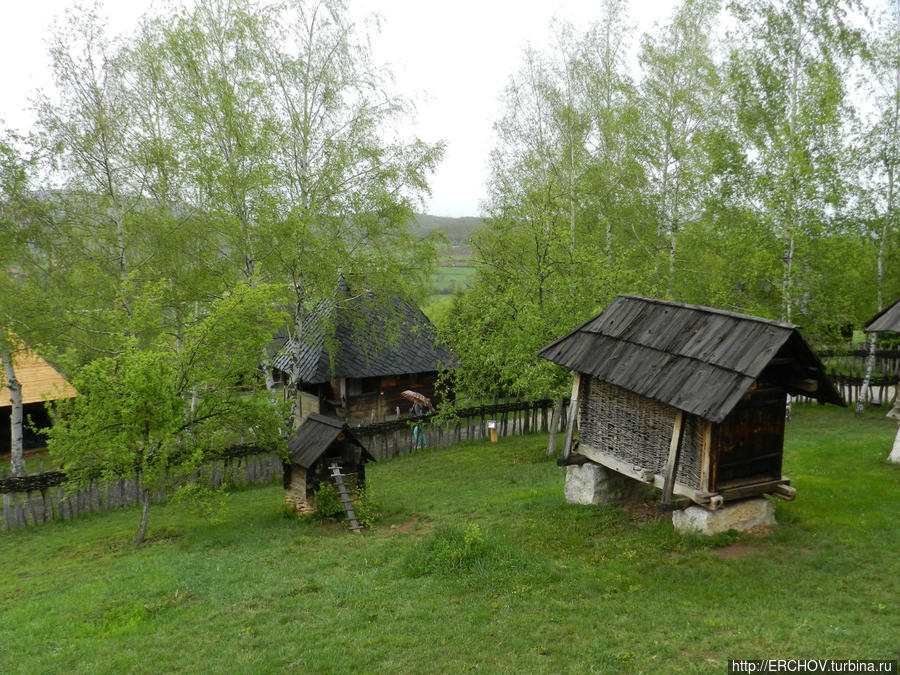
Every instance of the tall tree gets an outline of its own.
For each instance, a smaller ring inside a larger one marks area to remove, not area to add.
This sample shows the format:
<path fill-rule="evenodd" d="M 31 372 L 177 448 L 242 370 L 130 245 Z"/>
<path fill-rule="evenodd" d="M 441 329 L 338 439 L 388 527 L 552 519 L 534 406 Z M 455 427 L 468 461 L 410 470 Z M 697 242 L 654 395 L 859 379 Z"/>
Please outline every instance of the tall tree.
<path fill-rule="evenodd" d="M 863 197 L 860 201 L 865 210 L 862 217 L 872 223 L 872 234 L 877 245 L 875 289 L 876 311 L 881 311 L 884 303 L 885 261 L 890 241 L 895 238 L 898 229 L 897 182 L 900 171 L 900 1 L 893 0 L 875 23 L 881 29 L 871 37 L 867 99 L 874 104 L 863 138 L 862 167 Z M 864 379 L 856 410 L 857 415 L 862 414 L 869 391 L 869 387 L 875 360 L 876 333 L 869 336 Z"/>
<path fill-rule="evenodd" d="M 641 201 L 634 188 L 641 180 L 640 164 L 628 153 L 637 135 L 631 88 L 624 71 L 625 4 L 613 1 L 604 3 L 605 17 L 583 34 L 566 24 L 554 25 L 555 42 L 547 54 L 527 48 L 520 68 L 505 90 L 506 111 L 495 124 L 497 143 L 492 152 L 486 226 L 473 238 L 477 269 L 473 292 L 455 299 L 454 309 L 441 324 L 464 366 L 455 379 L 460 391 L 472 395 L 491 395 L 499 389 L 526 396 L 541 396 L 561 387 L 566 376 L 557 368 L 536 358 L 536 352 L 563 328 L 609 299 L 615 284 L 632 284 L 640 264 L 631 250 L 634 206 Z"/>
<path fill-rule="evenodd" d="M 392 91 L 388 70 L 372 61 L 367 36 L 348 18 L 347 5 L 341 0 L 294 1 L 286 4 L 277 21 L 256 36 L 266 82 L 276 118 L 276 144 L 272 159 L 279 185 L 276 197 L 270 273 L 291 284 L 294 293 L 293 326 L 296 349 L 288 389 L 292 396 L 299 387 L 299 351 L 307 331 L 306 316 L 311 304 L 326 298 L 331 303 L 353 302 L 355 296 L 382 302 L 398 292 L 420 292 L 436 258 L 433 241 L 416 237 L 409 231 L 413 210 L 428 191 L 427 178 L 442 155 L 444 146 L 398 135 L 395 125 L 412 112 L 407 101 Z M 340 291 L 344 278 L 355 292 L 348 297 Z"/>
<path fill-rule="evenodd" d="M 790 322 L 798 311 L 808 313 L 809 286 L 818 273 L 811 245 L 818 235 L 832 226 L 842 192 L 845 168 L 844 138 L 849 112 L 845 74 L 852 56 L 859 47 L 859 35 L 849 24 L 845 16 L 854 3 L 843 0 L 742 0 L 728 5 L 741 24 L 729 61 L 730 90 L 737 116 L 737 125 L 744 138 L 754 178 L 745 195 L 754 209 L 773 229 L 781 247 L 781 271 L 779 285 L 781 318 Z"/>
<path fill-rule="evenodd" d="M 703 139 L 712 129 L 714 115 L 722 110 L 717 101 L 719 93 L 719 74 L 712 58 L 710 40 L 720 4 L 717 0 L 687 0 L 676 9 L 670 24 L 664 27 L 658 36 L 645 36 L 640 55 L 643 70 L 641 97 L 646 137 L 643 155 L 647 164 L 657 221 L 656 250 L 665 251 L 666 261 L 657 276 L 659 286 L 656 292 L 671 298 L 674 290 L 679 233 L 687 219 L 696 219 L 699 215 L 704 197 L 703 185 L 708 177 L 706 148 Z"/>
<path fill-rule="evenodd" d="M 169 476 L 183 477 L 200 467 L 213 451 L 225 444 L 230 436 L 252 432 L 256 442 L 274 444 L 281 438 L 281 418 L 266 392 L 256 392 L 258 354 L 282 318 L 273 310 L 271 287 L 237 285 L 229 295 L 212 305 L 207 316 L 187 330 L 178 349 L 162 335 L 152 345 L 140 345 L 134 336 L 137 331 L 129 324 L 139 316 L 160 317 L 158 298 L 148 293 L 134 296 L 130 314 L 123 312 L 116 329 L 116 355 L 95 359 L 80 370 L 73 381 L 80 395 L 59 405 L 59 415 L 48 434 L 48 450 L 60 462 L 74 486 L 94 479 L 111 480 L 135 473 L 141 490 L 142 513 L 136 540 L 140 543 L 146 535 L 152 488 L 164 486 Z M 194 394 L 192 405 L 185 403 Z"/>

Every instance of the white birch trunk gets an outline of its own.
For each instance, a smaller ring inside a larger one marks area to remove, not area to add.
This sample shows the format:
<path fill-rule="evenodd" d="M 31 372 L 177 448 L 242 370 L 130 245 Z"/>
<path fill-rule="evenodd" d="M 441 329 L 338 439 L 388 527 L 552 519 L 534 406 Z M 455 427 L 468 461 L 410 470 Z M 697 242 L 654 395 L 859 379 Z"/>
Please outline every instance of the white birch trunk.
<path fill-rule="evenodd" d="M 151 492 L 149 488 L 145 488 L 141 491 L 142 505 L 141 519 L 140 523 L 139 530 L 136 536 L 136 543 L 140 544 L 144 541 L 146 534 L 148 523 L 151 498 Z"/>
<path fill-rule="evenodd" d="M 865 364 L 865 373 L 859 397 L 856 403 L 855 413 L 857 416 L 862 414 L 864 410 L 866 401 L 869 395 L 871 377 L 873 372 L 875 359 L 876 337 L 876 333 L 870 333 L 868 343 L 868 351 Z M 879 301 L 879 311 L 881 310 Z"/>
<path fill-rule="evenodd" d="M 266 390 L 271 393 L 275 391 L 275 387 L 274 378 L 272 372 L 272 365 L 270 357 L 269 359 L 267 348 L 263 346 L 262 353 L 262 358 L 260 364 L 264 374 Z"/>
<path fill-rule="evenodd" d="M 21 385 L 15 374 L 11 352 L 7 347 L 3 345 L 0 349 L 0 356 L 2 360 L 7 387 L 10 393 L 11 409 L 10 425 L 11 437 L 11 476 L 22 476 L 26 475 L 24 456 L 23 429 L 23 407 Z"/>
<path fill-rule="evenodd" d="M 898 426 L 898 431 L 895 437 L 891 453 L 888 457 L 888 461 L 895 464 L 900 464 L 900 426 Z"/>
<path fill-rule="evenodd" d="M 288 424 L 288 433 L 293 433 L 296 424 L 301 416 L 299 390 L 300 392 L 300 357 L 305 336 L 305 319 L 304 294 L 302 286 L 298 283 L 296 287 L 296 301 L 294 319 L 294 338 L 292 342 L 291 364 L 289 378 L 285 388 L 291 403 L 290 414 Z"/>

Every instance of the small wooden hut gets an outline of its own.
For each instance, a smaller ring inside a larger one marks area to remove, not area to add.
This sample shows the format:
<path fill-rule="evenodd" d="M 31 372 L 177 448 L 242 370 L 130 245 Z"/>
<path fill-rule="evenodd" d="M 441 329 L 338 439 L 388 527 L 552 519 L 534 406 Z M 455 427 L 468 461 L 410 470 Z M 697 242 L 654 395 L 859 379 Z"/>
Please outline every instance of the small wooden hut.
<path fill-rule="evenodd" d="M 897 300 L 869 320 L 865 325 L 865 332 L 869 333 L 888 332 L 900 333 L 900 300 Z M 891 463 L 900 464 L 900 426 L 897 433 L 888 459 Z M 887 413 L 888 417 L 900 422 L 900 397 L 896 397 L 892 410 Z"/>
<path fill-rule="evenodd" d="M 302 512 L 310 512 L 316 509 L 315 495 L 322 483 L 331 483 L 332 472 L 329 467 L 334 463 L 339 466 L 342 477 L 351 477 L 349 482 L 363 485 L 365 481 L 365 462 L 376 460 L 355 437 L 344 422 L 318 414 L 310 414 L 289 440 L 288 444 L 289 458 L 284 467 L 284 487 L 287 493 L 284 500 Z"/>
<path fill-rule="evenodd" d="M 788 478 L 781 475 L 786 395 L 799 394 L 839 405 L 845 405 L 820 362 L 792 324 L 680 303 L 622 294 L 606 310 L 540 351 L 540 355 L 575 372 L 564 454 L 567 458 L 575 425 L 580 427 L 577 454 L 629 477 L 663 488 L 664 503 L 670 501 L 674 492 L 695 502 L 716 508 L 725 501 L 769 493 L 790 500 L 795 494 Z"/>
<path fill-rule="evenodd" d="M 307 332 L 300 345 L 301 419 L 311 412 L 329 415 L 353 424 L 395 417 L 398 407 L 403 415 L 411 411 L 412 403 L 401 395 L 404 390 L 412 390 L 437 403 L 435 387 L 439 371 L 457 366 L 457 360 L 438 339 L 433 325 L 412 301 L 399 296 L 386 301 L 378 301 L 367 295 L 351 299 L 345 285 L 342 289 L 343 299 L 339 307 L 323 302 L 311 312 L 306 322 Z M 289 376 L 295 341 L 288 339 L 272 361 L 277 380 L 286 381 Z"/>

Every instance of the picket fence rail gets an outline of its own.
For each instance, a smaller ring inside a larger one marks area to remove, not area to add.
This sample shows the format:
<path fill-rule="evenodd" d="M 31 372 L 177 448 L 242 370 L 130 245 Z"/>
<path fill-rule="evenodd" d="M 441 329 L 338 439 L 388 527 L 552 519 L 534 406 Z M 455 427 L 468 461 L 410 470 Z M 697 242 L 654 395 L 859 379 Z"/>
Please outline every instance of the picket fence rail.
<path fill-rule="evenodd" d="M 54 520 L 69 520 L 84 514 L 134 505 L 140 502 L 140 491 L 136 477 L 125 477 L 111 481 L 92 480 L 86 488 L 76 490 L 65 487 L 65 473 L 58 471 L 51 471 L 21 477 L 5 478 L 0 481 L 2 500 L 0 507 L 0 530 L 9 530 L 38 525 Z M 251 452 L 234 457 L 227 457 L 210 462 L 192 476 L 191 480 L 216 488 L 227 482 L 236 485 L 269 483 L 282 475 L 282 458 L 271 451 L 256 450 L 257 455 Z M 175 491 L 178 482 L 171 480 L 165 486 L 152 490 L 151 497 L 154 502 L 164 501 Z"/>

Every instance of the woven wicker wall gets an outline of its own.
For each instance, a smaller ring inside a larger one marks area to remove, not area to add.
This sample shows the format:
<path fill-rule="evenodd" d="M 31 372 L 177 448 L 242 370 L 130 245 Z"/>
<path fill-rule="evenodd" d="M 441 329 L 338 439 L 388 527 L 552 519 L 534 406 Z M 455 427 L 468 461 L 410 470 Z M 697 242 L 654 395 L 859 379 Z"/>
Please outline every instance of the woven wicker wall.
<path fill-rule="evenodd" d="M 676 411 L 673 407 L 642 397 L 592 377 L 589 386 L 582 385 L 581 404 L 580 442 L 632 465 L 640 472 L 651 471 L 655 474 L 662 474 L 666 465 Z M 696 489 L 701 489 L 700 480 L 704 421 L 686 413 L 683 442 L 676 477 L 677 482 Z"/>

